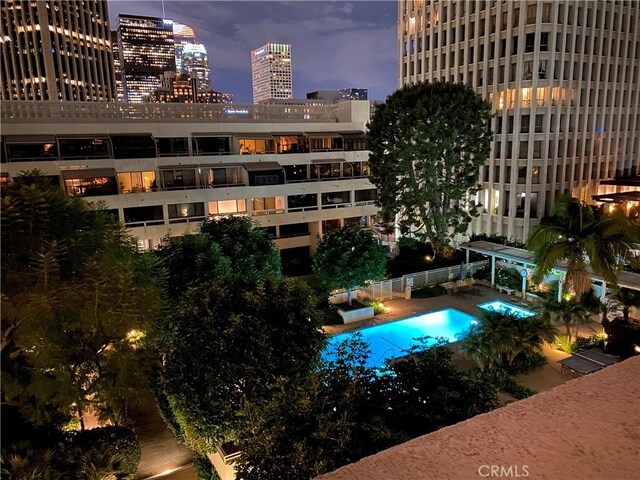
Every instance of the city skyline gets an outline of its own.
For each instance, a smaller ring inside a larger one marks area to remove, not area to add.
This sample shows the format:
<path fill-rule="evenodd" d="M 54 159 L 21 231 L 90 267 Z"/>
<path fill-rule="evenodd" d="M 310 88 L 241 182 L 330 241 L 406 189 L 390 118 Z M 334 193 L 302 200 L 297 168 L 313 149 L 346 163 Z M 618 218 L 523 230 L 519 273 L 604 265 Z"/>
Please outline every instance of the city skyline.
<path fill-rule="evenodd" d="M 268 42 L 293 44 L 293 98 L 305 98 L 307 92 L 355 87 L 368 89 L 370 99 L 384 99 L 395 90 L 397 81 L 395 44 L 397 5 L 391 1 L 326 2 L 234 2 L 222 1 L 200 2 L 164 2 L 165 18 L 192 26 L 197 33 L 198 40 L 206 47 L 210 63 L 215 69 L 214 89 L 232 92 L 236 103 L 252 103 L 251 65 L 248 52 Z M 158 1 L 112 1 L 108 4 L 112 29 L 118 14 L 162 16 L 162 3 Z"/>

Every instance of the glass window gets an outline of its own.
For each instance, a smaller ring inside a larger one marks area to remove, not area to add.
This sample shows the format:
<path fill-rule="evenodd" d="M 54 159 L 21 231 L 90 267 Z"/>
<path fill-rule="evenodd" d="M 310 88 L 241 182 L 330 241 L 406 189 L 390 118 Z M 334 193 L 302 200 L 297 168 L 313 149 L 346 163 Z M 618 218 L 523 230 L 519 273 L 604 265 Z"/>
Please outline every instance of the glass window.
<path fill-rule="evenodd" d="M 140 223 L 144 223 L 159 224 L 163 223 L 163 213 L 161 204 L 156 206 L 134 207 L 123 209 L 125 224 Z"/>
<path fill-rule="evenodd" d="M 274 197 L 253 198 L 252 203 L 253 215 L 258 215 L 270 213 L 284 213 L 284 196 L 278 196 Z"/>
<path fill-rule="evenodd" d="M 277 153 L 287 154 L 290 153 L 304 153 L 309 152 L 309 141 L 305 136 L 301 135 L 295 135 L 287 136 L 285 135 L 275 136 L 277 149 Z"/>
<path fill-rule="evenodd" d="M 156 146 L 152 136 L 150 135 L 111 135 L 111 140 L 113 147 L 113 155 L 115 159 L 134 158 L 156 158 Z"/>
<path fill-rule="evenodd" d="M 195 203 L 169 204 L 168 207 L 168 214 L 169 218 L 177 218 L 200 217 L 204 217 L 204 203 L 200 202 Z"/>
<path fill-rule="evenodd" d="M 194 169 L 182 169 L 180 170 L 162 170 L 161 172 L 164 188 L 168 190 L 177 189 L 196 188 L 196 175 Z"/>
<path fill-rule="evenodd" d="M 59 138 L 58 141 L 60 149 L 60 155 L 61 159 L 103 158 L 109 158 L 109 139 L 106 137 L 96 137 L 92 138 Z"/>
<path fill-rule="evenodd" d="M 300 209 L 307 210 L 317 210 L 317 194 L 304 194 L 302 195 L 291 195 L 287 197 L 287 204 L 289 211 Z"/>
<path fill-rule="evenodd" d="M 310 138 L 310 151 L 324 151 L 339 150 L 343 150 L 343 141 L 342 137 L 325 137 L 321 138 Z"/>
<path fill-rule="evenodd" d="M 235 199 L 233 200 L 212 201 L 208 202 L 208 212 L 210 216 L 223 215 L 235 214 L 240 213 L 246 213 L 247 210 L 246 205 L 246 199 Z"/>
<path fill-rule="evenodd" d="M 249 177 L 249 185 L 252 186 L 273 185 L 284 184 L 284 170 L 280 168 L 279 169 L 269 170 L 254 171 L 250 171 L 248 175 Z"/>
<path fill-rule="evenodd" d="M 355 190 L 355 200 L 356 204 L 361 203 L 371 203 L 375 201 L 377 197 L 377 189 L 368 189 L 366 190 Z"/>
<path fill-rule="evenodd" d="M 352 162 L 351 164 L 353 168 L 353 176 L 356 177 L 365 177 L 369 175 L 369 169 L 368 162 Z"/>
<path fill-rule="evenodd" d="M 366 136 L 363 134 L 343 134 L 342 136 L 344 140 L 343 143 L 345 151 L 354 151 L 367 150 L 366 140 Z"/>
<path fill-rule="evenodd" d="M 528 133 L 529 131 L 530 115 L 521 115 L 520 133 Z"/>
<path fill-rule="evenodd" d="M 156 145 L 159 156 L 184 156 L 189 155 L 188 141 L 188 137 L 169 137 L 165 138 L 155 138 Z"/>
<path fill-rule="evenodd" d="M 202 136 L 200 137 L 194 137 L 194 155 L 227 155 L 231 153 L 230 141 L 230 137 Z"/>
<path fill-rule="evenodd" d="M 536 115 L 535 118 L 535 133 L 539 133 L 543 132 L 543 127 L 544 115 Z"/>
<path fill-rule="evenodd" d="M 57 145 L 54 143 L 41 142 L 43 143 L 20 143 L 6 144 L 7 158 L 9 162 L 31 161 L 38 160 L 57 160 Z"/>
<path fill-rule="evenodd" d="M 536 6 L 534 3 L 533 5 L 529 5 L 527 8 L 527 19 L 526 23 L 527 25 L 531 24 L 535 24 L 536 20 Z"/>
<path fill-rule="evenodd" d="M 535 33 L 527 33 L 525 37 L 525 53 L 530 53 L 534 51 L 535 47 Z"/>
<path fill-rule="evenodd" d="M 275 153 L 275 141 L 272 139 L 240 139 L 240 150 L 241 154 L 256 154 Z"/>
<path fill-rule="evenodd" d="M 308 179 L 308 170 L 307 165 L 287 165 L 283 167 L 285 172 L 285 177 L 287 182 L 302 181 Z"/>
<path fill-rule="evenodd" d="M 350 191 L 343 191 L 341 192 L 323 193 L 321 198 L 322 202 L 323 208 L 329 208 L 332 206 L 345 206 L 350 203 Z"/>
<path fill-rule="evenodd" d="M 295 224 L 281 225 L 280 228 L 280 238 L 300 236 L 304 236 L 309 235 L 309 227 L 308 223 L 299 223 Z"/>
<path fill-rule="evenodd" d="M 71 178 L 65 179 L 65 189 L 68 195 L 73 196 L 81 196 L 86 197 L 108 195 L 116 195 L 118 194 L 115 177 L 100 176 L 100 177 L 83 178 L 79 179 Z"/>
<path fill-rule="evenodd" d="M 211 187 L 215 187 L 231 185 L 243 185 L 241 167 L 222 167 L 220 168 L 210 168 L 202 170 L 202 176 L 200 182 L 201 185 Z"/>
<path fill-rule="evenodd" d="M 156 171 L 140 171 L 138 172 L 119 172 L 117 175 L 121 193 L 136 193 L 147 192 L 157 190 L 156 177 Z"/>

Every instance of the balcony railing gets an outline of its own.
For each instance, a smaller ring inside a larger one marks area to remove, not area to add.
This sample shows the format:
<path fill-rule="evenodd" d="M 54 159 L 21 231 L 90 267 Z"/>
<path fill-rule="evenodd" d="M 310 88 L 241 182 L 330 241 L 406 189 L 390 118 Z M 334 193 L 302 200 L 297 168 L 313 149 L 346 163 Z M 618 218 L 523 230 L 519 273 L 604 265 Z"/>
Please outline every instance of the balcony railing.
<path fill-rule="evenodd" d="M 191 104 L 151 103 L 135 104 L 111 102 L 94 102 L 22 101 L 13 100 L 2 102 L 1 119 L 8 123 L 19 123 L 23 120 L 36 120 L 43 123 L 75 123 L 82 119 L 96 123 L 110 123 L 114 120 L 136 122 L 143 121 L 152 123 L 171 122 L 219 122 L 224 123 L 245 122 L 338 122 L 335 110 L 329 105 L 255 105 L 233 104 Z"/>

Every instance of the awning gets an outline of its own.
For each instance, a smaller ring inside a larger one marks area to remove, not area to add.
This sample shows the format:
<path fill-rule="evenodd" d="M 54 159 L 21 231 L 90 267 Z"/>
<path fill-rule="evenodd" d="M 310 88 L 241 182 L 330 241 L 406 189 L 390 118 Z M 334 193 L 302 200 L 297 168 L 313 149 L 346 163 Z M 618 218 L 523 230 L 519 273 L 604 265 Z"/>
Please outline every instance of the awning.
<path fill-rule="evenodd" d="M 243 166 L 247 171 L 259 171 L 278 170 L 282 170 L 282 166 L 277 162 L 251 162 L 249 163 L 244 163 Z"/>
<path fill-rule="evenodd" d="M 309 138 L 341 138 L 341 135 L 337 132 L 305 132 L 305 135 Z"/>
<path fill-rule="evenodd" d="M 28 144 L 35 143 L 55 143 L 56 140 L 54 135 L 9 135 L 4 138 L 6 144 L 13 143 L 24 143 Z"/>
<path fill-rule="evenodd" d="M 205 132 L 201 133 L 191 133 L 191 136 L 196 137 L 230 137 L 234 135 L 234 133 L 230 132 Z"/>
<path fill-rule="evenodd" d="M 630 191 L 626 192 L 621 192 L 608 194 L 592 195 L 593 200 L 598 202 L 613 203 L 624 203 L 628 201 L 640 201 L 640 191 Z"/>
<path fill-rule="evenodd" d="M 64 179 L 84 179 L 100 177 L 116 177 L 115 170 L 111 168 L 98 168 L 94 169 L 83 169 L 63 170 L 62 175 Z"/>
<path fill-rule="evenodd" d="M 235 136 L 239 139 L 256 139 L 273 140 L 273 138 L 272 134 L 268 133 L 236 133 Z"/>

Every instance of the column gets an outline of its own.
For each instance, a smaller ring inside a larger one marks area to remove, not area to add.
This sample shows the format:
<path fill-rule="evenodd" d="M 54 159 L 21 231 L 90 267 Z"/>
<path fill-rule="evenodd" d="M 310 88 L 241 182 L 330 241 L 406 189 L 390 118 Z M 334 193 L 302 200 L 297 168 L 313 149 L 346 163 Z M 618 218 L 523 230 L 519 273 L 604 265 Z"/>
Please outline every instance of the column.
<path fill-rule="evenodd" d="M 491 256 L 491 286 L 492 288 L 495 287 L 495 256 Z"/>

